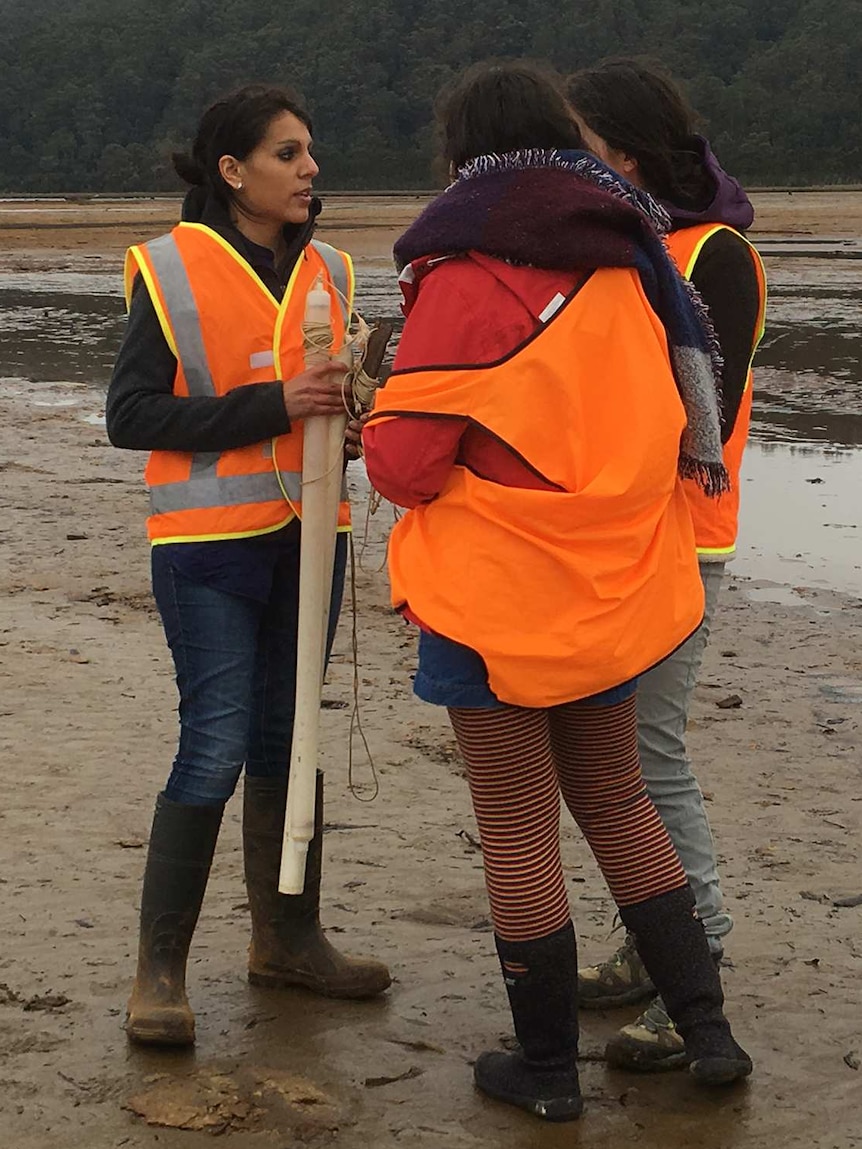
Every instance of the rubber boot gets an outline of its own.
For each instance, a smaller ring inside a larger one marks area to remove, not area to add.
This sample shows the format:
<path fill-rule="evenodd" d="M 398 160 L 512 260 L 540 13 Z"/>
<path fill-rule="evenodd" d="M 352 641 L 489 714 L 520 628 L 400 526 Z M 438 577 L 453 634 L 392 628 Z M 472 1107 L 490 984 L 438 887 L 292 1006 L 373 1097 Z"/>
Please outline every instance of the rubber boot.
<path fill-rule="evenodd" d="M 547 937 L 527 942 L 509 942 L 495 938 L 520 1050 L 515 1052 L 487 1052 L 480 1055 L 474 1067 L 474 1083 L 486 1095 L 525 1110 L 546 1121 L 561 1122 L 577 1119 L 583 1110 L 576 1063 L 578 1042 L 577 999 L 577 952 L 573 926 L 570 922 L 565 928 Z"/>
<path fill-rule="evenodd" d="M 694 895 L 688 886 L 620 910 L 620 916 L 627 929 L 635 935 L 638 952 L 673 1022 L 684 1040 L 689 1070 L 697 1080 L 706 1084 L 725 1084 L 749 1075 L 753 1067 L 750 1057 L 735 1041 L 723 1012 L 724 1000 L 718 968 L 711 954 L 703 927 L 694 914 Z"/>
<path fill-rule="evenodd" d="M 298 895 L 279 894 L 278 887 L 287 785 L 287 778 L 245 777 L 244 791 L 243 832 L 245 872 L 252 920 L 252 938 L 249 953 L 249 981 L 255 985 L 277 988 L 299 986 L 326 997 L 360 999 L 375 997 L 390 987 L 391 978 L 387 967 L 380 962 L 343 955 L 329 943 L 320 925 L 319 914 L 323 829 L 323 775 L 318 771 L 314 836 L 308 848 L 304 891 Z"/>
<path fill-rule="evenodd" d="M 157 798 L 142 889 L 139 952 L 136 978 L 129 1002 L 125 1029 L 130 1040 L 145 1044 L 181 1046 L 194 1044 L 196 1023 L 186 995 L 185 980 L 188 952 L 208 880 L 224 806 L 188 805 L 171 801 L 161 794 Z"/>

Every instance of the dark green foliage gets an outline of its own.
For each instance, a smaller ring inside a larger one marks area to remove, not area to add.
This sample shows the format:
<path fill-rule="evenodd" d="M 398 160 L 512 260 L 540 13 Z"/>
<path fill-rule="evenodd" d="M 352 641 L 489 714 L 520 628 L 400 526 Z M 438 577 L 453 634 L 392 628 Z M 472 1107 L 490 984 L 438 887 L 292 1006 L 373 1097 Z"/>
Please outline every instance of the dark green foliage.
<path fill-rule="evenodd" d="M 583 0 L 555 5 L 542 0 L 256 0 L 0 0 L 0 190 L 19 192 L 156 190 L 178 187 L 167 157 L 188 142 L 201 110 L 218 94 L 250 79 L 289 83 L 303 94 L 313 115 L 322 187 L 381 189 L 433 187 L 433 100 L 441 84 L 469 63 L 489 56 L 545 58 L 566 72 L 612 54 L 643 54 L 665 64 L 684 84 L 724 164 L 750 183 L 859 182 L 862 175 L 862 0 Z"/>

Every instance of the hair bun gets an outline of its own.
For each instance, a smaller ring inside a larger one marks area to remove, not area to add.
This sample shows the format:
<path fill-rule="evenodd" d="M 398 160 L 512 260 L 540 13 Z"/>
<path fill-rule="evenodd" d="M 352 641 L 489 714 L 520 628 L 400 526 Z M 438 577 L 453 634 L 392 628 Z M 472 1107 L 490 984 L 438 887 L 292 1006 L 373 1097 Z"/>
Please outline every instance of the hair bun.
<path fill-rule="evenodd" d="M 191 156 L 186 153 L 173 153 L 172 160 L 174 169 L 183 181 L 193 186 L 202 186 L 205 182 L 205 173 L 203 167 Z"/>

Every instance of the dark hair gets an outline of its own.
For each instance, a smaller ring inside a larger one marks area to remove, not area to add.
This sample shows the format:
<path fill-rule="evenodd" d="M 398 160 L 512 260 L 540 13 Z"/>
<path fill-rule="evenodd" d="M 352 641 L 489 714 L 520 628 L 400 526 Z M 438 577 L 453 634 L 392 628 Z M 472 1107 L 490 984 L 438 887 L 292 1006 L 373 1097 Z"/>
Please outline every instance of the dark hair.
<path fill-rule="evenodd" d="M 446 165 L 457 170 L 469 160 L 479 155 L 533 148 L 578 148 L 582 146 L 579 131 L 566 101 L 561 78 L 551 69 L 525 61 L 485 62 L 469 67 L 439 94 L 436 110 L 442 155 Z"/>
<path fill-rule="evenodd" d="M 614 58 L 574 74 L 568 81 L 568 96 L 575 113 L 613 149 L 621 151 L 637 160 L 643 183 L 649 191 L 682 207 L 697 209 L 714 194 L 711 179 L 704 170 L 697 141 L 694 137 L 695 115 L 672 80 L 655 66 L 634 59 Z"/>
<path fill-rule="evenodd" d="M 311 120 L 296 94 L 286 88 L 253 83 L 234 91 L 210 106 L 202 116 L 190 155 L 176 152 L 172 157 L 175 170 L 182 179 L 191 185 L 203 187 L 223 203 L 229 203 L 234 197 L 233 189 L 224 181 L 219 170 L 219 160 L 228 154 L 240 160 L 244 159 L 262 142 L 273 119 L 285 111 L 293 114 L 312 132 Z"/>

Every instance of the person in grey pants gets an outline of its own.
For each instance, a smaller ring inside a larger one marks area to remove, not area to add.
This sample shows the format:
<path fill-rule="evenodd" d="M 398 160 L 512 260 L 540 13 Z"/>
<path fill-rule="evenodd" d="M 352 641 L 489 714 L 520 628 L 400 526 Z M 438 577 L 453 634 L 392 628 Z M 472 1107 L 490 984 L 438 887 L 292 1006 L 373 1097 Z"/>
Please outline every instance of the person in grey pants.
<path fill-rule="evenodd" d="M 704 620 L 698 630 L 670 657 L 639 679 L 638 730 L 641 767 L 648 789 L 674 842 L 695 893 L 698 914 L 704 926 L 712 954 L 721 956 L 723 949 L 723 939 L 732 929 L 732 919 L 724 909 L 713 839 L 701 790 L 687 755 L 685 737 L 690 701 L 698 678 L 725 569 L 725 561 L 707 561 L 702 556 L 699 566 L 705 594 Z"/>
<path fill-rule="evenodd" d="M 752 390 L 751 361 L 764 327 L 765 279 L 759 255 L 742 233 L 753 221 L 753 207 L 738 183 L 721 169 L 706 140 L 692 132 L 693 114 L 674 85 L 660 73 L 636 61 L 616 59 L 576 74 L 569 81 L 569 97 L 586 145 L 610 167 L 659 198 L 672 219 L 667 244 L 682 274 L 693 283 L 709 310 L 724 359 L 722 386 L 724 460 L 731 478 L 732 491 L 708 505 L 687 489 L 705 593 L 705 618 L 696 632 L 666 660 L 639 678 L 638 690 L 638 735 L 642 771 L 646 787 L 670 835 L 688 877 L 714 959 L 719 963 L 733 921 L 724 907 L 713 839 L 701 791 L 688 757 L 685 738 L 690 704 L 706 647 L 727 560 L 734 554 L 737 529 L 740 467 L 750 419 Z M 622 1028 L 607 1046 L 606 1059 L 617 1067 L 650 1071 L 686 1063 L 685 1044 L 668 1016 L 660 997 L 656 997 L 635 1022 Z M 656 993 L 636 952 L 634 938 L 630 934 L 609 961 L 579 971 L 580 1006 L 599 1009 L 638 1002 Z"/>

